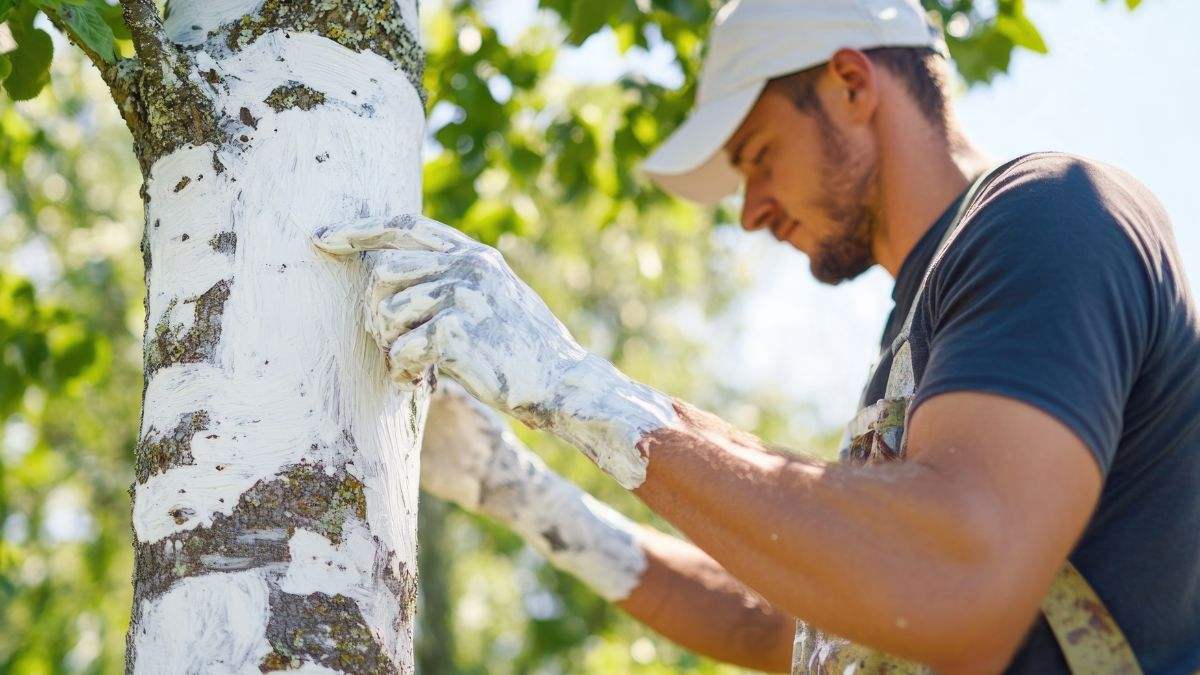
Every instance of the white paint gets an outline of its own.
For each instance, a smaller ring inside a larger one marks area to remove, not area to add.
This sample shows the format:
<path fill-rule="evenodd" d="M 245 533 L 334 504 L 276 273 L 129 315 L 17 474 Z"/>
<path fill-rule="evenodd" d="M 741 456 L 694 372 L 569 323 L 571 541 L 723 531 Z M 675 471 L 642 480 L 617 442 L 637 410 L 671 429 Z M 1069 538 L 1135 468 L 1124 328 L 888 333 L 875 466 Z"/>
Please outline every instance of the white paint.
<path fill-rule="evenodd" d="M 240 20 L 243 16 L 256 13 L 263 4 L 263 0 L 221 0 L 185 1 L 175 0 L 170 7 L 171 11 L 164 22 L 164 28 L 168 38 L 177 44 L 191 46 L 203 44 L 207 38 L 209 32 L 217 30 L 223 25 Z"/>
<path fill-rule="evenodd" d="M 392 593 L 379 586 L 378 579 L 382 566 L 387 564 L 386 555 L 376 546 L 371 533 L 361 521 L 350 517 L 343 526 L 341 542 L 337 545 L 319 534 L 298 528 L 289 541 L 290 563 L 278 587 L 285 592 L 302 595 L 318 592 L 349 597 L 355 601 L 372 632 L 388 654 L 410 653 L 412 648 L 411 634 L 398 635 L 390 628 L 402 623 L 401 607 Z M 397 640 L 407 640 L 401 645 Z"/>
<path fill-rule="evenodd" d="M 221 280 L 231 280 L 230 296 L 223 309 L 221 339 L 210 362 L 172 365 L 153 373 L 147 387 L 142 435 L 169 432 L 182 414 L 207 410 L 212 424 L 192 438 L 194 465 L 173 467 L 135 488 L 134 526 L 139 542 L 148 542 L 211 523 L 217 513 L 230 513 L 243 493 L 257 481 L 273 479 L 286 466 L 303 461 L 342 465 L 364 483 L 368 517 L 364 528 L 395 556 L 392 562 L 415 571 L 416 454 L 426 394 L 423 390 L 396 391 L 387 381 L 380 351 L 362 331 L 360 301 L 365 289 L 366 265 L 328 259 L 314 253 L 307 235 L 321 225 L 354 216 L 417 210 L 420 204 L 420 150 L 424 124 L 422 104 L 405 75 L 377 54 L 354 52 L 316 35 L 272 32 L 234 54 L 195 52 L 196 72 L 214 70 L 223 82 L 216 90 L 196 74 L 192 79 L 211 95 L 233 140 L 226 146 L 185 147 L 157 161 L 151 169 L 147 212 L 152 263 L 149 279 L 149 323 L 152 332 L 163 318 L 186 329 L 194 323 L 189 302 Z M 187 591 L 176 612 L 172 595 L 164 595 L 140 627 L 136 667 L 144 672 L 174 672 L 173 663 L 229 663 L 233 671 L 258 666 L 247 647 L 232 651 L 204 632 L 226 620 L 230 594 L 241 594 L 239 635 L 248 640 L 261 637 L 268 607 L 264 597 L 244 589 L 249 571 L 183 579 L 168 592 Z M 385 601 L 363 604 L 365 620 L 404 672 L 411 672 L 412 625 L 402 625 Z M 390 596 L 377 586 L 380 566 L 363 567 L 360 532 L 351 527 L 353 535 L 332 552 L 356 563 L 328 582 Z M 326 103 L 308 111 L 289 109 L 277 113 L 262 101 L 276 88 L 298 82 L 325 93 Z M 207 3 L 173 3 L 173 10 L 209 25 L 245 6 L 226 1 L 214 10 Z M 216 252 L 208 242 L 220 232 L 235 232 L 238 241 L 233 255 Z M 284 577 L 293 588 L 315 587 L 300 563 Z M 330 552 L 302 534 L 290 546 L 301 552 Z M 241 122 L 243 107 L 257 120 L 256 129 Z M 218 176 L 213 167 L 214 153 L 226 170 Z M 184 175 L 191 181 L 175 191 Z"/>
<path fill-rule="evenodd" d="M 331 252 L 345 254 L 366 250 L 379 250 L 380 266 L 368 295 L 368 327 L 379 344 L 389 349 L 391 377 L 402 384 L 420 381 L 434 366 L 462 384 L 472 395 L 536 428 L 545 428 L 577 446 L 601 468 L 630 490 L 644 482 L 648 458 L 637 446 L 648 433 L 679 423 L 671 398 L 631 380 L 606 361 L 582 349 L 536 293 L 517 277 L 497 250 L 474 241 L 450 227 L 419 215 L 365 218 L 320 230 L 315 237 L 318 245 Z"/>
<path fill-rule="evenodd" d="M 401 17 L 407 28 L 418 42 L 420 41 L 419 21 L 418 12 L 418 0 L 396 0 Z"/>
<path fill-rule="evenodd" d="M 260 568 L 240 572 L 203 575 L 182 579 L 156 599 L 143 603 L 141 620 L 133 636 L 135 653 L 139 656 L 134 663 L 134 675 L 158 675 L 178 673 L 246 673 L 272 650 L 266 638 L 267 616 L 263 610 L 267 606 L 269 590 L 266 580 L 269 570 Z"/>
<path fill-rule="evenodd" d="M 426 430 L 422 451 L 421 484 L 430 493 L 456 503 L 469 510 L 482 512 L 511 527 L 553 564 L 575 575 L 607 600 L 623 600 L 639 584 L 646 565 L 645 555 L 637 537 L 635 524 L 550 470 L 512 434 L 501 418 L 454 383 L 442 381 L 430 404 L 430 424 Z"/>

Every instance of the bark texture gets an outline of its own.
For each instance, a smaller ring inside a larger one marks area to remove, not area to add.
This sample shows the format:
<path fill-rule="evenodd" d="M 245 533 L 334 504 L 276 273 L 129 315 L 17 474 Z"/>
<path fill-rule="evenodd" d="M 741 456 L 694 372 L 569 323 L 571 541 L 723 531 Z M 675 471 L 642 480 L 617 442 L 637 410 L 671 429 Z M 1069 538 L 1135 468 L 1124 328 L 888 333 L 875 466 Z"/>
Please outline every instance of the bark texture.
<path fill-rule="evenodd" d="M 133 616 L 128 639 L 127 669 L 131 672 L 412 672 L 415 597 L 418 446 L 426 408 L 425 393 L 401 394 L 387 384 L 382 355 L 361 329 L 361 299 L 372 260 L 336 261 L 313 249 L 308 235 L 320 226 L 356 217 L 420 210 L 420 149 L 423 135 L 422 56 L 417 43 L 415 0 L 171 0 L 163 20 L 150 0 L 123 1 L 138 55 L 104 72 L 131 131 L 145 178 L 146 226 L 143 249 L 147 280 L 144 402 L 133 495 L 136 557 Z"/>

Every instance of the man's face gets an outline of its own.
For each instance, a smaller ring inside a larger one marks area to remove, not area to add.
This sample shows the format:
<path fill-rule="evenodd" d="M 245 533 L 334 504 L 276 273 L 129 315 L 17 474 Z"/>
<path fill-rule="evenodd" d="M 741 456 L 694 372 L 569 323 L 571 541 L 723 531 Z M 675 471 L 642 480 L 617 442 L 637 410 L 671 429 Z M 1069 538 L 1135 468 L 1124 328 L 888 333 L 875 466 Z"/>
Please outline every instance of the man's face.
<path fill-rule="evenodd" d="M 768 86 L 724 149 L 746 183 L 741 223 L 748 232 L 767 228 L 777 240 L 793 245 L 808 256 L 813 277 L 830 285 L 856 277 L 875 263 L 870 244 L 876 228 L 875 207 L 877 175 L 875 146 L 865 130 L 842 124 L 823 105 L 812 111 L 799 111 L 784 94 Z"/>

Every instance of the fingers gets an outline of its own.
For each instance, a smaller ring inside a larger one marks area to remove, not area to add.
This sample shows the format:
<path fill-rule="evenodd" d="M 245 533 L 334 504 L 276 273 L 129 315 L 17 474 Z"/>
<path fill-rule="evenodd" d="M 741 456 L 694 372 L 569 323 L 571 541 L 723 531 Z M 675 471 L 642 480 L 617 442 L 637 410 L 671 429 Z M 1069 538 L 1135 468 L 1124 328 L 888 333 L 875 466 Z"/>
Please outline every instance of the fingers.
<path fill-rule="evenodd" d="M 405 250 L 422 250 L 448 253 L 479 246 L 477 242 L 447 225 L 418 214 L 404 214 L 396 217 L 371 217 L 323 227 L 314 232 L 313 237 L 315 246 L 329 253 L 343 255 L 368 250 L 388 249 Z"/>
<path fill-rule="evenodd" d="M 377 307 L 380 301 L 416 284 L 444 277 L 452 267 L 454 260 L 451 255 L 424 251 L 390 251 L 381 256 L 377 264 L 372 268 L 368 301 L 371 308 Z"/>
<path fill-rule="evenodd" d="M 454 280 L 441 279 L 434 281 L 417 284 L 383 299 L 378 304 L 376 314 L 375 337 L 381 346 L 391 345 L 399 336 L 430 320 L 434 314 L 452 304 L 454 292 Z"/>
<path fill-rule="evenodd" d="M 395 382 L 402 385 L 410 385 L 426 380 L 431 370 L 441 362 L 445 360 L 444 347 L 448 341 L 460 337 L 463 332 L 462 322 L 454 309 L 444 309 L 437 312 L 427 321 L 397 338 L 389 349 L 388 356 L 389 377 Z"/>

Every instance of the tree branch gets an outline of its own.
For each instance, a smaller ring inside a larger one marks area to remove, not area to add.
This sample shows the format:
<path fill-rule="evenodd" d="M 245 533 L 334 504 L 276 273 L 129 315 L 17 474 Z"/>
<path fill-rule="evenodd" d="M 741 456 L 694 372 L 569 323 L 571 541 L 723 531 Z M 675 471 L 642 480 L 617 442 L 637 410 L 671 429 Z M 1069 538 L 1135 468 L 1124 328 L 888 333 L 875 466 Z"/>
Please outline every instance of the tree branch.
<path fill-rule="evenodd" d="M 178 61 L 177 54 L 166 36 L 161 18 L 153 0 L 120 0 L 125 21 L 130 30 L 137 55 L 146 65 L 166 66 L 162 72 L 174 71 Z"/>
<path fill-rule="evenodd" d="M 87 44 L 70 26 L 57 11 L 49 7 L 42 7 L 43 11 L 53 26 L 86 55 L 108 86 L 111 94 L 122 116 L 130 123 L 130 99 L 135 95 L 136 81 L 135 74 L 140 68 L 139 60 L 132 58 L 119 58 L 114 62 L 109 62 Z"/>

